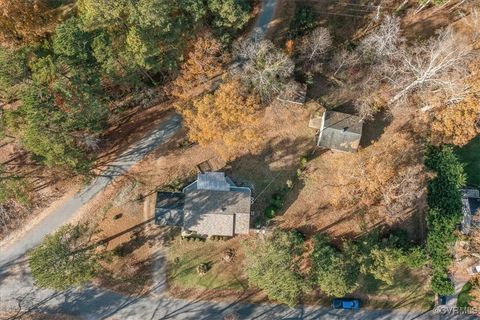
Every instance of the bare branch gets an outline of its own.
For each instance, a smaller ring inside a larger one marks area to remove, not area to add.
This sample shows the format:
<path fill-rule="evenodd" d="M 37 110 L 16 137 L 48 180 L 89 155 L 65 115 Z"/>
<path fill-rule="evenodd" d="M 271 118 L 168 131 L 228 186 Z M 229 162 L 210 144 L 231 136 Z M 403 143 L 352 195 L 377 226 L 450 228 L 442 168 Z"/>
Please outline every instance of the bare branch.
<path fill-rule="evenodd" d="M 274 95 L 278 95 L 286 83 L 293 73 L 294 68 L 294 64 L 288 56 L 280 50 L 276 48 L 272 42 L 265 40 L 260 42 L 255 42 L 249 41 L 237 44 L 236 48 L 237 56 L 241 60 L 239 72 L 239 75 L 243 82 L 249 85 L 253 90 L 259 94 L 263 101 L 270 101 Z"/>

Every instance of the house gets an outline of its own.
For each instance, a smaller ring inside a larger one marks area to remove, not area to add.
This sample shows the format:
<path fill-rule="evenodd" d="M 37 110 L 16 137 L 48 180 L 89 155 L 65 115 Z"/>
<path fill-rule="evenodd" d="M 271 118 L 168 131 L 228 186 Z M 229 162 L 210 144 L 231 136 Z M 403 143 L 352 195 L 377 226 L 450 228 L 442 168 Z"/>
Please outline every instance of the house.
<path fill-rule="evenodd" d="M 167 192 L 158 192 L 155 207 L 155 221 L 157 225 L 172 226 L 182 227 L 183 233 L 204 236 L 231 236 L 249 233 L 250 225 L 251 190 L 246 187 L 238 187 L 222 172 L 206 172 L 197 174 L 197 180 L 184 188 L 181 193 Z"/>
<path fill-rule="evenodd" d="M 309 126 L 319 130 L 319 134 L 317 144 L 320 147 L 343 152 L 356 152 L 359 146 L 362 134 L 363 120 L 359 117 L 354 115 L 333 111 L 325 111 L 321 117 L 312 118 L 309 123 Z"/>
<path fill-rule="evenodd" d="M 480 211 L 480 190 L 472 188 L 467 189 L 461 189 L 462 195 L 462 199 L 463 209 L 462 207 L 463 215 L 463 219 L 461 224 L 462 232 L 467 235 L 470 231 L 472 222 L 472 217 Z"/>

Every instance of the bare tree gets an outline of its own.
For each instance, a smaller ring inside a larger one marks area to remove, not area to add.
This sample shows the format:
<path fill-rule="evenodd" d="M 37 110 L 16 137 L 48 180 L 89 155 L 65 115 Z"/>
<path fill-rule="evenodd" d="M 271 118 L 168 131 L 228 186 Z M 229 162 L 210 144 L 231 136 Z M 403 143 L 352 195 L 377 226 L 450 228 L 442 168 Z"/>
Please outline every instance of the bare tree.
<path fill-rule="evenodd" d="M 415 205 L 415 201 L 422 195 L 423 181 L 422 177 L 423 175 L 423 169 L 422 165 L 416 165 L 412 166 L 408 166 L 399 170 L 397 175 L 387 183 L 383 189 L 382 197 L 382 201 L 385 206 L 387 214 L 396 215 L 408 208 L 413 208 Z"/>
<path fill-rule="evenodd" d="M 386 16 L 380 26 L 375 30 L 366 36 L 361 42 L 359 47 L 361 52 L 369 56 L 373 56 L 374 59 L 381 59 L 386 57 L 390 57 L 396 54 L 400 45 L 405 41 L 401 36 L 400 20 L 398 17 Z"/>
<path fill-rule="evenodd" d="M 373 119 L 374 115 L 379 111 L 379 108 L 375 105 L 373 101 L 367 97 L 368 98 L 361 98 L 354 101 L 354 106 L 357 113 L 363 120 L 369 120 Z"/>
<path fill-rule="evenodd" d="M 332 44 L 332 39 L 329 31 L 327 28 L 319 27 L 314 30 L 309 34 L 303 38 L 301 43 L 300 50 L 301 54 L 307 58 L 309 62 L 310 61 L 315 58 L 320 58 L 324 54 L 325 54 Z"/>
<path fill-rule="evenodd" d="M 409 48 L 405 48 L 400 51 L 399 59 L 395 63 L 389 64 L 394 67 L 386 72 L 387 79 L 393 84 L 396 94 L 390 99 L 390 103 L 394 103 L 402 98 L 412 91 L 420 89 L 427 89 L 431 91 L 443 92 L 446 96 L 447 100 L 459 100 L 466 90 L 463 79 L 467 71 L 467 64 L 470 59 L 473 49 L 470 43 L 460 35 L 455 33 L 450 27 L 438 34 L 438 36 L 422 44 Z"/>
<path fill-rule="evenodd" d="M 470 10 L 469 14 L 466 19 L 466 24 L 470 27 L 472 35 L 472 39 L 474 43 L 475 42 L 480 38 L 480 7 L 476 6 L 472 6 Z"/>
<path fill-rule="evenodd" d="M 276 48 L 272 42 L 265 40 L 260 42 L 250 41 L 237 44 L 236 47 L 237 56 L 240 60 L 239 68 L 235 69 L 244 83 L 248 84 L 253 90 L 259 94 L 263 101 L 269 101 L 283 89 L 284 85 L 289 79 L 293 73 L 294 68 L 294 64 L 290 58 L 282 51 Z"/>
<path fill-rule="evenodd" d="M 344 68 L 346 68 L 356 64 L 359 62 L 359 55 L 357 51 L 349 51 L 343 48 L 340 52 L 334 55 L 331 65 L 334 69 L 331 71 L 335 70 L 333 76 L 336 76 L 338 72 Z"/>

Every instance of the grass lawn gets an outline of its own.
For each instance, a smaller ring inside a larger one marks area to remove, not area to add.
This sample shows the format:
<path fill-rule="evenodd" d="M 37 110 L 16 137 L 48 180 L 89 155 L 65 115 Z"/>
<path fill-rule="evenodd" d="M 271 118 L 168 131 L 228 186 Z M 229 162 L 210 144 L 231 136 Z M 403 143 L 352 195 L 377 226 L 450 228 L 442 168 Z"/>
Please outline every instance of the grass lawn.
<path fill-rule="evenodd" d="M 473 298 L 470 294 L 470 290 L 472 289 L 472 284 L 469 282 L 467 282 L 463 287 L 461 291 L 458 296 L 457 301 L 457 307 L 461 308 L 465 308 L 469 306 L 469 302 L 473 300 Z"/>
<path fill-rule="evenodd" d="M 480 186 L 480 135 L 479 135 L 463 147 L 457 150 L 457 154 L 462 162 L 465 164 L 465 170 L 468 176 L 468 184 L 478 186 Z"/>
<path fill-rule="evenodd" d="M 365 304 L 372 308 L 393 309 L 397 309 L 401 308 L 412 309 L 425 310 L 430 308 L 434 302 L 434 294 L 429 290 L 428 279 L 428 273 L 423 270 L 416 270 L 412 271 L 407 269 L 397 271 L 393 284 L 389 285 L 382 282 L 371 277 L 366 277 L 360 282 L 360 286 L 353 296 L 359 296 Z"/>
<path fill-rule="evenodd" d="M 246 287 L 246 280 L 243 275 L 242 268 L 243 255 L 239 237 L 226 241 L 219 240 L 219 241 L 210 240 L 202 241 L 183 240 L 178 236 L 172 243 L 168 249 L 167 262 L 167 276 L 170 287 L 193 288 L 195 289 L 243 291 Z M 226 262 L 222 259 L 224 254 L 227 249 L 235 249 L 235 259 L 231 262 Z M 200 276 L 197 272 L 197 266 L 203 263 L 207 263 L 211 268 L 204 274 Z"/>

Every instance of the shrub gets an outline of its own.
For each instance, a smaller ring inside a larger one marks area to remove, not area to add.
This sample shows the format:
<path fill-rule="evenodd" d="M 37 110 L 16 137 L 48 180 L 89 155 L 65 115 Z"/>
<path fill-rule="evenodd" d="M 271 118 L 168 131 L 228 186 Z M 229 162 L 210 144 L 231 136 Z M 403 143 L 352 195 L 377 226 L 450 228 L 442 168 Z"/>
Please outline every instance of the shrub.
<path fill-rule="evenodd" d="M 123 257 L 127 255 L 128 253 L 125 246 L 123 245 L 119 245 L 112 250 L 113 255 L 120 257 Z"/>
<path fill-rule="evenodd" d="M 276 207 L 270 205 L 270 206 L 265 209 L 265 217 L 268 219 L 273 219 L 271 218 L 275 217 L 276 211 Z"/>

